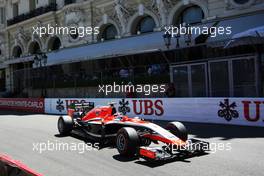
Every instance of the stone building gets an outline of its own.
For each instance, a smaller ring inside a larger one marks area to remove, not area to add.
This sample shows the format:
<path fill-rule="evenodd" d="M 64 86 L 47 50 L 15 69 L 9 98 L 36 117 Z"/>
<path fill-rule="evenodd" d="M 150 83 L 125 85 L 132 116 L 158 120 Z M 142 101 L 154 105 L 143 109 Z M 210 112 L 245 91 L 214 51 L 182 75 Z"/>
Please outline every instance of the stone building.
<path fill-rule="evenodd" d="M 176 87 L 176 96 L 182 97 L 239 96 L 263 96 L 262 68 L 263 64 L 263 43 L 256 42 L 230 48 L 224 48 L 234 35 L 247 30 L 264 26 L 264 0 L 129 0 L 0 0 L 0 91 L 14 96 L 47 97 L 103 97 L 96 90 L 97 84 L 128 81 L 139 84 L 157 84 L 173 82 Z M 223 35 L 215 37 L 208 35 L 177 36 L 176 39 L 170 38 L 170 43 L 164 43 L 164 27 L 174 25 L 185 24 L 196 26 L 206 26 L 210 28 L 214 26 L 232 27 L 232 35 Z M 99 34 L 94 33 L 81 37 L 79 33 L 65 35 L 59 34 L 41 36 L 34 34 L 34 28 L 40 27 L 55 26 L 66 26 L 71 28 L 86 27 L 99 28 Z M 36 64 L 38 58 L 43 58 L 44 55 L 48 58 L 41 64 Z"/>

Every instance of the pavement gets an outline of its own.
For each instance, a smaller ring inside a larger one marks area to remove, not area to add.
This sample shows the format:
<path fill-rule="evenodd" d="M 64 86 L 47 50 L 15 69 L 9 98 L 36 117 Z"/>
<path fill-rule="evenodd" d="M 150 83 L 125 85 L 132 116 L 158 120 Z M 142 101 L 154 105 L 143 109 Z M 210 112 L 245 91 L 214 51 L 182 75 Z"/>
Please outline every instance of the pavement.
<path fill-rule="evenodd" d="M 87 145 L 81 137 L 74 135 L 66 137 L 58 136 L 57 123 L 58 116 L 53 115 L 28 114 L 13 112 L 4 112 L 0 111 L 0 153 L 9 155 L 14 159 L 18 160 L 25 164 L 34 170 L 46 176 L 63 176 L 67 175 L 72 176 L 133 176 L 137 175 L 146 176 L 173 176 L 177 175 L 186 176 L 190 175 L 215 176 L 240 176 L 242 175 L 255 176 L 263 175 L 264 151 L 264 128 L 258 127 L 250 127 L 189 123 L 184 123 L 190 132 L 190 137 L 194 137 L 211 143 L 213 150 L 217 145 L 218 150 L 214 150 L 205 155 L 189 158 L 180 158 L 173 161 L 153 163 L 147 162 L 141 159 L 139 160 L 135 158 L 130 159 L 124 158 L 119 156 L 117 150 L 111 147 L 108 147 L 98 150 L 96 144 L 92 143 L 93 147 Z M 40 146 L 45 147 L 49 144 L 52 150 L 40 151 Z M 165 122 L 157 122 L 159 124 L 164 126 Z M 60 145 L 67 145 L 64 148 Z"/>

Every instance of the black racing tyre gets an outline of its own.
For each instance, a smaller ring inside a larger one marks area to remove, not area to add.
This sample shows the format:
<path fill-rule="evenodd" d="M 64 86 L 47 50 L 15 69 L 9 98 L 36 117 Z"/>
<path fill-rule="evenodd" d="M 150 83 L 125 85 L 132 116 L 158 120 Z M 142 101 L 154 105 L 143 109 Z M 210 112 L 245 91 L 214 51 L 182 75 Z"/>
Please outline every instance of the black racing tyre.
<path fill-rule="evenodd" d="M 183 141 L 187 141 L 188 137 L 188 133 L 186 127 L 180 122 L 171 122 L 167 125 L 166 129 L 173 134 Z"/>
<path fill-rule="evenodd" d="M 67 135 L 72 131 L 73 127 L 73 121 L 71 117 L 69 116 L 61 116 L 58 120 L 58 130 L 61 135 Z"/>
<path fill-rule="evenodd" d="M 138 135 L 135 129 L 130 127 L 124 127 L 119 130 L 116 137 L 116 147 L 120 155 L 129 156 L 134 156 L 137 152 L 138 148 L 140 144 L 140 140 Z"/>

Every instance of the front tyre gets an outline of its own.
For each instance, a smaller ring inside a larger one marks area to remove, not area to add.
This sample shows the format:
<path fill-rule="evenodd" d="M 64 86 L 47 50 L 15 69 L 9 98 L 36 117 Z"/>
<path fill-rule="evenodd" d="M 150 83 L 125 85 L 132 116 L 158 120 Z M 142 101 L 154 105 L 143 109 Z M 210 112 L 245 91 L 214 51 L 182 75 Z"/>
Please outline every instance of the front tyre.
<path fill-rule="evenodd" d="M 176 136 L 183 141 L 187 141 L 188 137 L 188 133 L 186 127 L 180 122 L 171 122 L 167 125 L 166 129 Z"/>
<path fill-rule="evenodd" d="M 73 127 L 73 121 L 71 117 L 69 116 L 61 116 L 58 120 L 58 125 L 57 123 L 59 133 L 61 134 L 59 135 L 67 135 L 72 131 Z"/>
<path fill-rule="evenodd" d="M 124 127 L 119 130 L 116 137 L 116 147 L 120 155 L 129 156 L 134 156 L 137 152 L 138 148 L 140 144 L 139 136 L 138 135 L 135 129 L 130 127 Z"/>

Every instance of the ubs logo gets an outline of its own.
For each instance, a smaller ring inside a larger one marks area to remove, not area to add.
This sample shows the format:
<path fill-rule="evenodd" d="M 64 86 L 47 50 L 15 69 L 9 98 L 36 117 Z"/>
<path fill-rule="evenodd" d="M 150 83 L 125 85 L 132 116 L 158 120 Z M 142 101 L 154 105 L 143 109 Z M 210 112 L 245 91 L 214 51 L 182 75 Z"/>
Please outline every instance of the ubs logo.
<path fill-rule="evenodd" d="M 64 104 L 64 101 L 60 99 L 55 103 L 57 103 L 56 108 L 59 112 L 62 112 L 65 108 L 63 104 Z"/>
<path fill-rule="evenodd" d="M 129 101 L 124 100 L 126 99 L 121 99 L 123 100 L 119 101 L 119 105 L 121 106 L 118 107 L 118 111 L 122 113 L 124 115 L 125 115 L 130 112 Z"/>
<path fill-rule="evenodd" d="M 220 105 L 220 110 L 218 112 L 218 116 L 227 120 L 227 121 L 231 121 L 234 118 L 238 118 L 239 116 L 239 114 L 237 110 L 234 109 L 237 107 L 236 102 L 229 103 L 229 99 L 224 99 L 224 102 L 220 102 L 219 107 Z"/>

